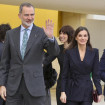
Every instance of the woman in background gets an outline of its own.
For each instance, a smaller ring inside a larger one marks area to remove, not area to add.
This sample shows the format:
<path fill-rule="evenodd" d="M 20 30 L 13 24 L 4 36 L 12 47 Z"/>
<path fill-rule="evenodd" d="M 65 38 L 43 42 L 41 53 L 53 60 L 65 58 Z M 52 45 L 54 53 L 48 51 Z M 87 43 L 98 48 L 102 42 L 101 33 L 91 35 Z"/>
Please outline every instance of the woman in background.
<path fill-rule="evenodd" d="M 104 50 L 100 60 L 100 77 L 101 79 L 104 83 L 104 89 L 103 93 L 104 97 L 104 102 L 105 100 L 105 48 Z"/>
<path fill-rule="evenodd" d="M 92 47 L 90 43 L 90 35 L 86 27 L 79 27 L 75 32 L 74 36 L 69 49 L 65 51 L 64 61 L 64 65 L 62 75 L 62 79 L 61 96 L 60 98 L 63 103 L 67 103 L 67 105 L 92 105 L 93 100 L 92 96 L 93 90 L 93 86 L 92 82 L 90 78 L 90 74 L 92 71 L 92 75 L 93 81 L 97 90 L 98 94 L 98 102 L 100 102 L 102 94 L 101 83 L 100 85 L 99 67 L 99 58 L 98 49 Z"/>
<path fill-rule="evenodd" d="M 1 57 L 3 48 L 3 44 L 5 39 L 6 31 L 10 30 L 11 28 L 12 27 L 8 24 L 1 24 L 0 27 L 0 59 L 1 61 Z M 5 105 L 5 101 L 0 97 L 0 105 Z"/>
<path fill-rule="evenodd" d="M 65 49 L 69 46 L 72 39 L 74 33 L 74 29 L 70 26 L 68 25 L 66 25 L 62 27 L 59 31 L 59 39 L 62 44 L 60 46 L 59 44 L 60 50 L 60 52 L 58 56 L 57 55 L 58 62 L 60 66 L 60 71 L 59 76 L 57 81 L 56 94 L 57 105 L 65 105 L 65 103 L 63 103 L 60 101 L 61 89 L 61 78 L 63 67 L 64 52 Z M 46 62 L 52 62 L 56 57 L 49 56 L 46 58 Z"/>
<path fill-rule="evenodd" d="M 43 70 L 44 78 L 46 89 L 46 94 L 45 101 L 45 105 L 51 105 L 51 100 L 50 89 L 53 85 L 54 87 L 54 85 L 56 82 L 57 78 L 57 74 L 56 70 L 52 68 L 52 63 L 51 62 L 47 62 L 46 58 L 49 56 L 47 52 L 44 51 L 43 62 Z"/>

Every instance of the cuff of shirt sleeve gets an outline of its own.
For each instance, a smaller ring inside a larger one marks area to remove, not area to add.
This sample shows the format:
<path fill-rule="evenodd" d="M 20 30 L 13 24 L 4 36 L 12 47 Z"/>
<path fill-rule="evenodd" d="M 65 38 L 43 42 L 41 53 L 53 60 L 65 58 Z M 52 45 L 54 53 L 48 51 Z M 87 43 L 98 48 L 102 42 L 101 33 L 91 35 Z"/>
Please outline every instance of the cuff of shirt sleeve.
<path fill-rule="evenodd" d="M 54 35 L 52 38 L 47 38 L 51 41 L 54 42 Z"/>

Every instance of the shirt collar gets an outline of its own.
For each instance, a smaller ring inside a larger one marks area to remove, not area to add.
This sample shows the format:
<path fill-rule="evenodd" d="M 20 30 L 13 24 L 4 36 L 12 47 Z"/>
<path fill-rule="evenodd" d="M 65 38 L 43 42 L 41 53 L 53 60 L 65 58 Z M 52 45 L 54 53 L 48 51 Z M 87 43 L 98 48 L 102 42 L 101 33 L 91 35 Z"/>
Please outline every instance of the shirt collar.
<path fill-rule="evenodd" d="M 30 24 L 32 25 L 27 28 L 27 29 L 31 31 L 33 26 L 33 24 Z M 25 28 L 24 29 L 23 25 L 21 25 L 21 30 L 22 32 Z"/>

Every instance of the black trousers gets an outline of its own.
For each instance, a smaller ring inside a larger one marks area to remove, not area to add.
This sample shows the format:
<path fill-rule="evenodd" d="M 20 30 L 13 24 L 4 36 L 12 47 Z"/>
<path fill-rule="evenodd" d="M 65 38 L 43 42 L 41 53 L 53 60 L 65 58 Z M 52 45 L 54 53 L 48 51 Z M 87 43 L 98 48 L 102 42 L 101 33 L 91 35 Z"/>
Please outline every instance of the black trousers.
<path fill-rule="evenodd" d="M 18 90 L 15 95 L 11 96 L 10 97 L 7 93 L 6 101 L 6 105 L 45 105 L 45 96 L 35 97 L 30 95 L 30 94 L 27 89 L 24 79 L 24 77 L 22 77 L 20 85 Z"/>
<path fill-rule="evenodd" d="M 86 101 L 81 102 L 77 102 L 68 100 L 67 103 L 67 105 L 92 105 L 92 102 L 87 102 L 89 101 L 84 102 Z"/>

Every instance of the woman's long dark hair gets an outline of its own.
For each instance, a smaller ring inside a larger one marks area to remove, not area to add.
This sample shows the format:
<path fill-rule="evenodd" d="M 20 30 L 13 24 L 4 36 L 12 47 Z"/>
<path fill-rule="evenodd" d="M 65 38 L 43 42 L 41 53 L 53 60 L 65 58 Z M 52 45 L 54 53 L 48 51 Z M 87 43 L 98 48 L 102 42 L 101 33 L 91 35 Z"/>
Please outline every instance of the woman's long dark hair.
<path fill-rule="evenodd" d="M 71 44 L 70 43 L 69 49 L 73 48 L 77 46 L 77 41 L 75 39 L 80 31 L 86 30 L 85 31 L 87 32 L 88 36 L 88 40 L 86 44 L 86 46 L 89 46 L 92 50 L 92 46 L 90 42 L 90 35 L 88 29 L 85 27 L 80 26 L 80 27 L 77 28 L 72 39 Z"/>

